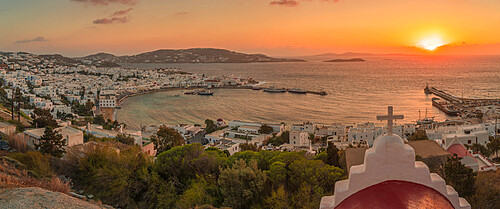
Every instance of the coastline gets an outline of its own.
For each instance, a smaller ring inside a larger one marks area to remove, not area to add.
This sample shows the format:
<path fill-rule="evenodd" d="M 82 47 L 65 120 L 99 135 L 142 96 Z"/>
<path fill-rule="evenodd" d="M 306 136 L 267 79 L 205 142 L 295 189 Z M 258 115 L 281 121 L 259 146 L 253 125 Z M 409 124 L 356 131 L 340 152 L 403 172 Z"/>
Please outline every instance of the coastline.
<path fill-rule="evenodd" d="M 137 96 L 142 95 L 155 93 L 160 92 L 172 91 L 183 90 L 192 90 L 203 89 L 203 87 L 189 87 L 187 88 L 175 87 L 173 88 L 163 88 L 151 90 L 147 90 L 140 92 L 123 95 L 124 96 L 120 95 L 118 100 L 117 103 L 117 107 L 121 107 L 122 102 L 126 99 L 128 98 Z M 213 87 L 210 89 L 252 89 L 252 86 L 224 86 L 222 87 Z M 116 108 L 119 109 L 121 108 Z"/>

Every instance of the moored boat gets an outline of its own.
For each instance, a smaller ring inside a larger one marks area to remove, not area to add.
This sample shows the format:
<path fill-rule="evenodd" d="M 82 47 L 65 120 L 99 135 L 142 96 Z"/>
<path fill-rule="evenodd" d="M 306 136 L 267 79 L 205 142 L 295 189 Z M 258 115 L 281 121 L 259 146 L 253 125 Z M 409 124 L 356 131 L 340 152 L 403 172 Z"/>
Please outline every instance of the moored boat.
<path fill-rule="evenodd" d="M 214 92 L 210 90 L 201 90 L 203 91 L 198 91 L 197 94 L 200 95 L 206 96 L 210 96 L 214 94 Z"/>
<path fill-rule="evenodd" d="M 291 88 L 293 89 L 289 89 L 288 92 L 292 93 L 301 94 L 305 94 L 308 92 L 300 88 Z"/>
<path fill-rule="evenodd" d="M 264 92 L 275 93 L 285 93 L 286 91 L 286 89 L 281 89 L 283 88 L 279 89 L 276 88 L 272 86 L 268 88 L 266 88 L 265 87 Z"/>
<path fill-rule="evenodd" d="M 453 115 L 456 116 L 460 113 L 459 112 L 457 108 L 457 107 L 450 103 L 446 101 L 442 100 L 439 98 L 432 98 L 432 102 L 433 106 L 437 107 L 439 109 L 449 115 Z"/>

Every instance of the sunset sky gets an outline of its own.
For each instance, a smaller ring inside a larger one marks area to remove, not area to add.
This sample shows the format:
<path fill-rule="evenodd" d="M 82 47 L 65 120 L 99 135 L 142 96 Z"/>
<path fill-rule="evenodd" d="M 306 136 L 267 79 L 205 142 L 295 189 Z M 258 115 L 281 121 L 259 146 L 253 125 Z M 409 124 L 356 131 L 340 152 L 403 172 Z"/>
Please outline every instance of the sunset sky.
<path fill-rule="evenodd" d="M 412 53 L 435 54 L 500 54 L 500 0 L 495 0 L 0 0 L 0 51 L 26 51 L 36 53 L 59 53 L 69 56 L 81 56 L 99 52 L 107 52 L 119 55 L 132 54 L 164 48 L 174 49 L 181 48 L 206 47 L 222 48 L 249 53 L 262 53 L 274 56 L 285 56 L 306 55 L 330 52 Z M 438 45 L 447 44 L 433 51 L 421 49 L 423 44 Z"/>

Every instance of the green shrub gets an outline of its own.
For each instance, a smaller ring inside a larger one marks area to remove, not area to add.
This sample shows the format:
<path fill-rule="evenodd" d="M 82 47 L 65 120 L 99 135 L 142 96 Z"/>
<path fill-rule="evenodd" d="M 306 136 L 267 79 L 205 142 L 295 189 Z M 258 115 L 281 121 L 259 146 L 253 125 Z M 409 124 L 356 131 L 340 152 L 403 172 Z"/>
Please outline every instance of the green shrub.
<path fill-rule="evenodd" d="M 51 156 L 47 154 L 43 154 L 37 151 L 28 151 L 30 152 L 22 153 L 9 153 L 7 156 L 17 160 L 26 166 L 27 169 L 32 171 L 37 174 L 38 177 L 50 177 L 54 175 L 54 171 L 50 164 L 50 162 Z"/>

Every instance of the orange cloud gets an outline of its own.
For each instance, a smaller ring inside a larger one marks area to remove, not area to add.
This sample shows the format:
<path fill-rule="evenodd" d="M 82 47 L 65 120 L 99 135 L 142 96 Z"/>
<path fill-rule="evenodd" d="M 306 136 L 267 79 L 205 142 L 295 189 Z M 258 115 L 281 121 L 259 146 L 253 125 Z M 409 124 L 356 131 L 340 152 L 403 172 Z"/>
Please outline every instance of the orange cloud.
<path fill-rule="evenodd" d="M 35 42 L 45 42 L 49 40 L 44 37 L 40 36 L 32 39 L 30 39 L 21 40 L 14 42 L 17 44 L 21 44 Z"/>
<path fill-rule="evenodd" d="M 120 16 L 127 15 L 127 14 L 134 9 L 130 8 L 126 10 L 120 10 L 115 12 L 110 16 Z"/>
<path fill-rule="evenodd" d="M 139 1 L 135 0 L 70 0 L 72 1 L 85 3 L 94 5 L 98 5 L 107 6 L 107 5 L 115 3 L 120 4 L 130 5 L 134 5 Z"/>
<path fill-rule="evenodd" d="M 93 24 L 106 24 L 121 23 L 125 23 L 129 21 L 129 18 L 127 17 L 114 17 L 112 18 L 106 18 L 98 19 L 93 21 Z"/>
<path fill-rule="evenodd" d="M 300 3 L 296 0 L 277 0 L 270 2 L 270 5 L 276 5 L 292 7 L 296 6 Z M 337 2 L 340 0 L 321 0 L 319 1 L 332 2 Z M 312 0 L 308 0 L 306 1 L 310 1 Z"/>
<path fill-rule="evenodd" d="M 276 5 L 292 7 L 297 6 L 299 3 L 295 0 L 276 0 L 278 1 L 274 1 L 270 2 L 270 5 Z"/>

